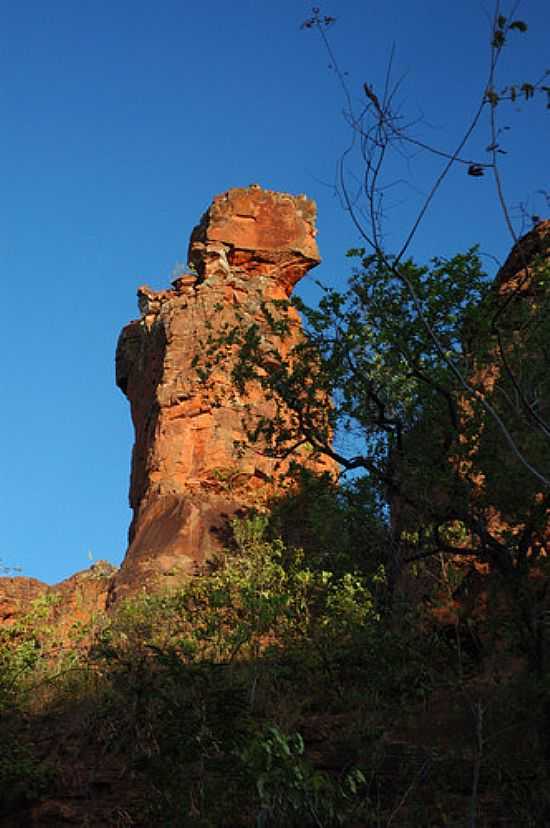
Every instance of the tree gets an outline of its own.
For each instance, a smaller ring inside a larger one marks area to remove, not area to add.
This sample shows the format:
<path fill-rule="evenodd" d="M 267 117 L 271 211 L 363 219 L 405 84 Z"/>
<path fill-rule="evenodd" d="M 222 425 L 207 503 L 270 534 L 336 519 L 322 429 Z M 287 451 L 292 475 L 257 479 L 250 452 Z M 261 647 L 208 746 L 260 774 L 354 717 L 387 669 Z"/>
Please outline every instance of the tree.
<path fill-rule="evenodd" d="M 489 69 L 473 114 L 454 150 L 436 147 L 417 137 L 414 130 L 415 122 L 407 122 L 395 103 L 399 82 L 392 85 L 391 78 L 393 54 L 387 70 L 383 93 L 378 96 L 370 83 L 363 84 L 365 102 L 357 107 L 349 90 L 345 73 L 341 70 L 327 35 L 327 29 L 337 21 L 334 17 L 322 15 L 319 7 L 314 7 L 312 16 L 303 23 L 303 28 L 317 30 L 345 96 L 344 116 L 349 124 L 352 138 L 349 146 L 339 159 L 336 189 L 355 227 L 371 252 L 380 258 L 396 278 L 403 281 L 430 337 L 468 396 L 480 398 L 460 368 L 438 343 L 437 332 L 423 316 L 413 282 L 408 281 L 406 269 L 401 267 L 419 227 L 439 194 L 453 166 L 462 168 L 475 179 L 489 173 L 494 177 L 496 198 L 513 242 L 517 245 L 518 239 L 504 195 L 501 159 L 506 152 L 502 145 L 503 134 L 508 127 L 499 125 L 498 114 L 503 103 L 514 102 L 520 97 L 527 101 L 543 95 L 550 110 L 550 86 L 544 83 L 550 72 L 546 70 L 538 80 L 512 84 L 499 88 L 497 69 L 502 62 L 504 51 L 514 33 L 525 33 L 528 27 L 525 22 L 503 14 L 500 2 L 495 0 L 490 36 Z M 442 160 L 442 167 L 427 188 L 427 193 L 410 228 L 405 232 L 396 252 L 391 255 L 384 243 L 384 200 L 388 183 L 384 177 L 385 168 L 391 155 L 406 153 L 411 148 Z M 522 455 L 509 432 L 489 403 L 481 401 L 487 412 L 498 425 L 509 447 L 546 488 L 550 485 L 550 479 L 534 466 Z M 473 137 L 480 132 L 487 136 L 488 162 L 464 156 Z M 502 337 L 498 336 L 499 324 L 507 319 L 504 311 L 513 299 L 508 296 L 502 307 L 495 310 L 491 323 L 499 344 L 499 355 L 505 371 L 510 371 L 502 347 Z M 358 174 L 352 175 L 353 189 L 349 186 L 348 159 L 358 145 L 361 167 Z M 519 246 L 518 255 L 523 256 L 524 277 L 528 281 L 527 262 Z M 532 220 L 537 224 L 541 218 L 533 215 Z M 548 192 L 541 191 L 549 204 Z"/>
<path fill-rule="evenodd" d="M 543 81 L 498 89 L 496 71 L 508 38 L 527 29 L 525 22 L 502 15 L 496 4 L 490 41 L 490 69 L 476 113 L 454 151 L 440 150 L 411 135 L 393 108 L 394 93 L 388 80 L 382 95 L 365 83 L 363 109 L 356 115 L 344 75 L 339 69 L 325 30 L 335 22 L 315 8 L 304 28 L 319 30 L 348 102 L 346 112 L 354 140 L 360 141 L 362 165 L 360 194 L 350 195 L 346 174 L 347 153 L 340 159 L 338 191 L 366 246 L 348 253 L 357 263 L 346 293 L 326 289 L 317 309 L 297 302 L 305 320 L 306 338 L 285 355 L 253 325 L 228 329 L 223 340 L 240 350 L 232 376 L 241 395 L 254 382 L 272 402 L 276 413 L 268 420 L 249 412 L 248 438 L 275 456 L 285 457 L 303 447 L 337 461 L 345 474 L 360 475 L 387 533 L 387 568 L 391 594 L 402 581 L 403 565 L 442 553 L 486 564 L 502 580 L 517 610 L 521 640 L 533 666 L 542 669 L 544 621 L 541 595 L 534 592 L 530 573 L 546 561 L 550 494 L 550 331 L 546 322 L 550 295 L 549 224 L 536 220 L 534 230 L 521 241 L 516 237 L 502 191 L 497 110 L 508 101 L 550 94 Z M 472 178 L 491 173 L 495 178 L 496 195 L 515 242 L 507 279 L 504 268 L 500 282 L 491 284 L 476 249 L 452 257 L 439 256 L 420 266 L 407 255 L 414 235 L 453 166 L 462 166 Z M 401 247 L 393 253 L 384 246 L 381 176 L 389 152 L 412 144 L 443 159 L 443 165 Z M 464 149 L 486 113 L 489 125 L 489 163 L 466 157 Z M 284 337 L 276 304 L 263 306 L 267 324 Z M 208 356 L 219 359 L 219 343 L 215 343 Z"/>

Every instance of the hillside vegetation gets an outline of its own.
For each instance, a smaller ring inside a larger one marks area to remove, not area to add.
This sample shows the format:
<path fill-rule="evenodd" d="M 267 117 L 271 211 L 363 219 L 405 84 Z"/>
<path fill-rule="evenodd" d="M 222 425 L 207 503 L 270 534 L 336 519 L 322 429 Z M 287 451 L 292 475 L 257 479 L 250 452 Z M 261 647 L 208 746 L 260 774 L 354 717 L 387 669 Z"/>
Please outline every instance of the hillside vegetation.
<path fill-rule="evenodd" d="M 515 607 L 503 605 L 497 594 L 484 593 L 484 613 L 475 619 L 454 601 L 465 569 L 438 558 L 423 565 L 422 581 L 432 585 L 416 608 L 399 602 L 386 612 L 387 585 L 374 525 L 370 530 L 373 543 L 369 557 L 356 553 L 364 525 L 352 490 L 336 492 L 329 481 L 311 479 L 303 484 L 302 494 L 277 505 L 271 517 L 260 514 L 234 524 L 234 543 L 228 554 L 170 595 L 146 595 L 71 631 L 71 641 L 59 642 L 49 620 L 56 609 L 40 598 L 28 616 L 0 632 L 0 696 L 2 755 L 0 759 L 0 825 L 224 826 L 381 826 L 504 825 L 543 826 L 550 816 L 548 774 L 550 698 L 547 678 L 527 673 Z"/>

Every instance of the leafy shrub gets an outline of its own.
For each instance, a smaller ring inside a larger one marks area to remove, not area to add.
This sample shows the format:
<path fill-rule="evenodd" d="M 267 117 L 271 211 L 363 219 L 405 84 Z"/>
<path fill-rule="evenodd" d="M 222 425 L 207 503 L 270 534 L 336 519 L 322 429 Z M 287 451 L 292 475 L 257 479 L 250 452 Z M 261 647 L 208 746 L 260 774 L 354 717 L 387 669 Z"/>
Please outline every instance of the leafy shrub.
<path fill-rule="evenodd" d="M 270 826 L 331 826 L 348 824 L 349 816 L 366 804 L 366 797 L 360 798 L 360 792 L 367 782 L 361 771 L 357 769 L 348 772 L 341 781 L 334 781 L 326 774 L 316 770 L 304 757 L 304 741 L 299 733 L 287 736 L 274 726 L 252 739 L 239 756 L 254 781 L 259 805 L 255 821 L 258 828 Z"/>
<path fill-rule="evenodd" d="M 7 732 L 3 727 L 2 751 L 0 758 L 0 809 L 8 808 L 17 802 L 31 801 L 50 789 L 56 778 L 57 773 L 54 767 L 49 763 L 38 759 L 30 746 L 21 742 L 19 734 Z"/>

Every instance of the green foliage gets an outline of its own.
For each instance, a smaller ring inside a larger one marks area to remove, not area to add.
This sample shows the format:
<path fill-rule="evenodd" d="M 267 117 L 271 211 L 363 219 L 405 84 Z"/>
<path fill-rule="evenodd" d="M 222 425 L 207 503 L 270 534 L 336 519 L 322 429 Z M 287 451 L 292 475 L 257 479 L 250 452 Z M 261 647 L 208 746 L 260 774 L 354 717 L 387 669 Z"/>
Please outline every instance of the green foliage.
<path fill-rule="evenodd" d="M 10 626 L 0 627 L 0 712 L 15 703 L 20 695 L 31 690 L 33 681 L 40 669 L 44 646 L 52 640 L 53 628 L 47 623 L 50 619 L 51 611 L 57 600 L 55 596 L 46 595 L 35 600 L 27 614 Z"/>
<path fill-rule="evenodd" d="M 296 821 L 318 811 L 326 825 L 342 824 L 339 815 L 358 805 L 358 775 L 349 774 L 336 786 L 324 774 L 314 771 L 295 748 L 296 738 L 287 747 L 275 724 L 267 724 L 269 737 L 258 736 L 256 721 L 274 715 L 267 700 L 310 675 L 322 684 L 331 680 L 346 652 L 358 651 L 380 619 L 365 576 L 348 572 L 341 575 L 307 566 L 303 553 L 290 557 L 280 539 L 266 540 L 268 517 L 259 515 L 234 523 L 234 549 L 172 596 L 145 596 L 122 607 L 115 618 L 100 633 L 91 657 L 105 690 L 92 724 L 109 751 L 131 748 L 133 766 L 152 781 L 158 793 L 150 807 L 151 818 L 166 818 L 180 812 L 187 815 L 185 824 L 221 824 L 231 802 L 237 802 L 248 790 L 250 808 L 258 807 L 259 824 L 283 824 L 291 812 Z M 333 692 L 341 696 L 342 688 L 337 679 Z"/>
<path fill-rule="evenodd" d="M 249 741 L 239 756 L 255 784 L 260 807 L 256 817 L 256 827 L 273 826 L 332 826 L 349 824 L 350 817 L 357 814 L 363 804 L 358 798 L 359 792 L 365 789 L 366 780 L 359 768 L 347 772 L 341 781 L 335 782 L 327 775 L 315 770 L 304 757 L 304 742 L 299 732 L 286 737 L 277 727 L 269 727 L 266 732 Z"/>
<path fill-rule="evenodd" d="M 364 130 L 363 116 L 349 120 L 361 133 L 367 202 L 372 218 L 374 255 L 361 248 L 348 251 L 356 266 L 346 291 L 326 290 L 316 309 L 297 302 L 308 334 L 296 344 L 287 313 L 289 301 L 259 302 L 264 321 L 247 324 L 239 308 L 218 338 L 209 319 L 203 352 L 192 361 L 199 378 L 207 383 L 214 369 L 230 368 L 239 405 L 251 384 L 272 404 L 269 417 L 244 404 L 248 440 L 273 457 L 297 457 L 296 466 L 285 472 L 287 494 L 271 504 L 271 511 L 234 522 L 232 546 L 173 594 L 143 595 L 73 631 L 71 643 L 58 645 L 50 598 L 39 599 L 24 618 L 0 630 L 0 814 L 26 825 L 29 803 L 59 792 L 59 761 L 83 771 L 82 755 L 88 754 L 87 778 L 76 798 L 92 803 L 98 765 L 115 767 L 119 800 L 115 824 L 214 826 L 458 825 L 483 813 L 483 824 L 547 824 L 549 740 L 547 552 L 548 491 L 539 484 L 550 466 L 549 440 L 550 356 L 548 238 L 508 292 L 489 284 L 476 249 L 421 265 L 404 257 L 414 229 L 397 257 L 380 247 L 379 165 L 393 141 L 431 150 L 405 130 L 391 108 L 392 91 L 378 97 L 370 83 L 363 84 L 367 115 L 374 115 L 374 132 Z M 497 105 L 550 94 L 549 86 L 525 81 L 498 88 L 494 69 L 503 48 L 528 25 L 497 13 L 492 32 L 491 72 L 480 105 L 493 120 L 487 165 L 433 150 L 478 178 L 491 168 L 498 180 Z M 481 622 L 456 596 L 469 592 L 465 567 L 442 562 L 445 555 L 488 565 L 491 573 Z M 351 476 L 347 482 L 311 474 L 299 465 L 326 455 Z M 316 7 L 302 28 L 318 30 L 327 47 L 326 30 L 336 21 Z M 533 672 L 524 683 L 506 673 L 507 660 L 520 652 Z M 218 488 L 231 493 L 237 469 L 213 472 Z M 491 645 L 494 671 L 480 662 Z M 460 705 L 468 713 L 448 735 Z M 504 800 L 507 813 L 494 814 L 496 800 Z M 438 746 L 430 755 L 423 748 L 430 740 Z M 346 78 L 333 64 L 347 95 Z M 427 209 L 441 175 L 423 206 Z"/>
<path fill-rule="evenodd" d="M 440 791 L 445 812 L 457 820 L 466 809 L 441 793 L 452 789 L 453 773 L 435 772 L 421 778 L 409 758 L 394 768 L 387 742 L 400 719 L 417 718 L 437 694 L 457 685 L 456 654 L 411 605 L 395 603 L 393 614 L 382 613 L 378 592 L 387 588 L 384 570 L 347 566 L 351 550 L 330 570 L 329 539 L 334 543 L 347 500 L 335 500 L 325 481 L 309 482 L 334 525 L 328 532 L 323 553 L 315 548 L 313 531 L 305 534 L 306 546 L 288 549 L 274 531 L 283 516 L 256 515 L 234 523 L 234 543 L 227 553 L 171 595 L 143 595 L 94 623 L 95 641 L 86 659 L 80 649 L 55 656 L 38 634 L 47 608 L 39 604 L 3 643 L 3 656 L 12 658 L 11 688 L 0 735 L 5 753 L 0 768 L 2 818 L 40 798 L 56 797 L 75 757 L 82 774 L 82 756 L 93 755 L 86 786 L 96 777 L 98 764 L 116 769 L 117 796 L 129 818 L 151 824 L 195 826 L 331 826 L 396 822 L 397 816 L 418 825 L 439 814 L 419 790 L 425 783 Z M 492 758 L 491 779 L 510 790 L 515 812 L 528 824 L 527 815 L 537 813 L 534 795 L 527 794 L 521 764 L 506 772 L 501 759 Z M 510 709 L 518 722 L 524 708 L 544 710 L 545 695 L 504 703 L 487 722 L 488 732 L 499 734 Z M 56 741 L 76 745 L 65 761 Z M 310 530 L 323 518 L 312 509 Z M 38 640 L 38 657 L 24 648 Z M 34 737 L 26 727 L 34 719 Z M 545 786 L 542 772 L 536 790 Z"/>
<path fill-rule="evenodd" d="M 290 483 L 287 493 L 274 498 L 271 502 L 265 536 L 271 539 L 280 538 L 284 543 L 286 555 L 294 558 L 306 556 L 309 568 L 329 570 L 338 575 L 357 570 L 366 575 L 374 575 L 383 564 L 387 533 L 384 524 L 380 519 L 371 489 L 363 485 L 360 479 L 336 483 L 330 475 L 317 475 L 297 464 L 287 475 L 286 482 Z M 373 583 L 374 591 L 379 592 L 379 584 Z"/>
<path fill-rule="evenodd" d="M 472 556 L 498 570 L 514 603 L 531 589 L 528 572 L 545 547 L 548 495 L 540 493 L 550 461 L 549 428 L 545 401 L 550 398 L 549 372 L 550 332 L 547 324 L 549 293 L 548 239 L 541 239 L 539 258 L 530 256 L 529 272 L 518 276 L 519 284 L 504 291 L 490 283 L 475 249 L 448 259 L 435 258 L 425 267 L 393 258 L 380 251 L 368 256 L 361 247 L 348 253 L 360 261 L 345 293 L 327 288 L 316 309 L 296 302 L 304 318 L 308 336 L 288 351 L 282 303 L 263 306 L 265 327 L 275 335 L 263 336 L 258 325 L 237 324 L 206 349 L 206 369 L 226 361 L 240 395 L 251 385 L 259 386 L 277 413 L 269 418 L 247 411 L 248 439 L 271 456 L 329 456 L 352 475 L 352 485 L 330 501 L 329 485 L 320 496 L 318 510 L 310 508 L 294 533 L 306 543 L 308 533 L 317 535 L 317 552 L 324 550 L 332 570 L 351 548 L 355 567 L 358 547 L 363 545 L 374 566 L 384 564 L 392 591 L 399 587 L 405 562 L 438 553 Z M 349 493 L 359 506 L 364 534 L 342 530 L 338 543 L 339 510 L 347 511 L 346 497 Z M 283 531 L 292 548 L 292 518 Z M 290 508 L 301 509 L 304 487 Z M 528 610 L 517 610 L 524 619 Z"/>
<path fill-rule="evenodd" d="M 0 759 L 0 816 L 3 808 L 8 808 L 15 803 L 34 800 L 51 788 L 57 777 L 56 769 L 50 763 L 37 759 L 31 747 L 21 742 L 15 733 L 7 734 L 4 731 Z"/>
<path fill-rule="evenodd" d="M 487 280 L 474 250 L 449 260 L 434 259 L 429 267 L 419 268 L 409 261 L 394 268 L 384 256 L 368 256 L 361 249 L 349 252 L 362 261 L 345 294 L 328 289 L 315 310 L 296 302 L 306 320 L 308 336 L 285 358 L 273 342 L 260 336 L 257 326 L 232 328 L 222 342 L 213 343 L 208 353 L 215 363 L 224 358 L 219 346 L 238 343 L 241 353 L 232 375 L 241 393 L 251 381 L 260 384 L 265 395 L 277 405 L 278 414 L 270 419 L 251 419 L 248 437 L 276 455 L 307 442 L 312 453 L 333 453 L 345 468 L 365 470 L 372 479 L 375 497 L 383 505 L 388 485 L 395 486 L 388 464 L 393 452 L 403 450 L 404 436 L 409 435 L 408 452 L 416 452 L 409 465 L 420 474 L 427 464 L 414 461 L 431 452 L 436 470 L 449 447 L 447 439 L 449 419 L 455 433 L 458 429 L 456 397 L 460 385 L 450 363 L 464 367 L 470 355 L 465 350 L 463 331 L 466 310 L 473 314 L 488 291 Z M 352 456 L 338 447 L 348 441 L 357 444 L 360 452 Z M 276 314 L 263 307 L 268 328 Z M 421 432 L 430 416 L 430 438 Z M 441 428 L 433 433 L 433 422 L 442 417 Z M 411 285 L 417 299 L 411 299 Z M 334 434 L 336 448 L 331 452 Z M 418 479 L 410 487 L 417 489 Z M 283 335 L 279 327 L 273 332 Z"/>

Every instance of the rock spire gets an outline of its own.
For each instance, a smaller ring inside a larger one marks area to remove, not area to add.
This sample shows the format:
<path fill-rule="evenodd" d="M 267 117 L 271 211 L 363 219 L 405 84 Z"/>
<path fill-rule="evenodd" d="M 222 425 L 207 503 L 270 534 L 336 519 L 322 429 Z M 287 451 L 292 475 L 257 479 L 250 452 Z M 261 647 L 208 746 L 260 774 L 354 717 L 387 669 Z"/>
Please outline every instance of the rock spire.
<path fill-rule="evenodd" d="M 116 597 L 153 577 L 168 585 L 173 574 L 190 573 L 222 547 L 229 518 L 267 497 L 277 461 L 250 448 L 236 449 L 238 443 L 244 441 L 243 410 L 252 403 L 258 413 L 269 416 L 269 404 L 260 397 L 242 400 L 231 390 L 227 368 L 214 373 L 205 384 L 195 369 L 206 344 L 237 318 L 244 324 L 266 324 L 260 307 L 264 301 L 287 299 L 296 283 L 320 261 L 315 235 L 316 204 L 305 197 L 272 192 L 255 185 L 218 195 L 191 234 L 188 257 L 191 272 L 178 276 L 168 290 L 154 291 L 144 285 L 137 290 L 141 318 L 129 323 L 120 334 L 116 358 L 116 382 L 130 402 L 135 433 L 130 486 L 130 503 L 133 513 L 126 556 L 112 591 Z M 290 333 L 279 346 L 290 349 L 302 334 L 297 311 L 283 305 L 281 309 Z"/>

